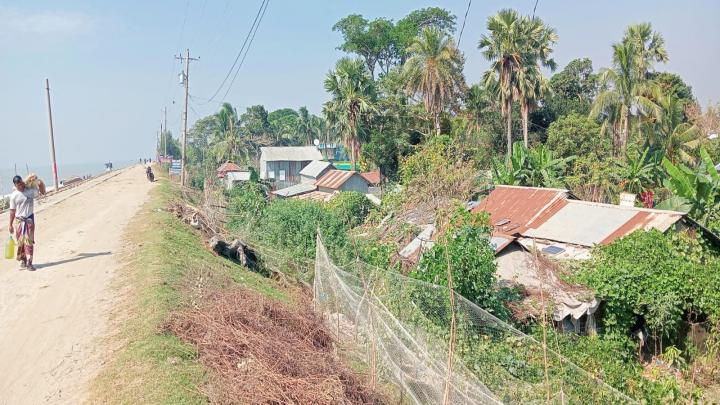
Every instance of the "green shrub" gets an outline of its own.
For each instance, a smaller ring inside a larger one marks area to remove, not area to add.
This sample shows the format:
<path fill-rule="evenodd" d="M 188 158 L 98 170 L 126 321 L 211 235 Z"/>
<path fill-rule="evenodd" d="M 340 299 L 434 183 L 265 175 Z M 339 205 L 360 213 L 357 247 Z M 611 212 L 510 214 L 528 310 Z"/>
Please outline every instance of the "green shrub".
<path fill-rule="evenodd" d="M 261 238 L 274 248 L 289 252 L 298 257 L 305 258 L 314 258 L 316 245 L 316 233 L 319 228 L 329 251 L 347 247 L 347 229 L 341 220 L 318 203 L 313 201 L 292 199 L 280 199 L 274 201 L 266 207 L 258 230 Z"/>
<path fill-rule="evenodd" d="M 228 208 L 229 226 L 233 229 L 240 229 L 242 228 L 249 229 L 257 225 L 263 215 L 264 211 L 268 204 L 267 200 L 266 191 L 263 185 L 255 182 L 246 182 L 241 185 L 232 189 L 229 193 L 228 204 Z"/>
<path fill-rule="evenodd" d="M 607 332 L 627 334 L 642 316 L 652 335 L 677 341 L 681 322 L 685 313 L 693 311 L 717 317 L 720 303 L 720 281 L 718 262 L 713 256 L 707 256 L 703 261 L 689 257 L 687 247 L 676 243 L 675 236 L 653 231 L 637 231 L 606 246 L 601 246 L 594 251 L 592 260 L 584 264 L 578 279 L 583 283 L 596 290 L 597 296 L 605 302 L 602 322 Z"/>
<path fill-rule="evenodd" d="M 495 250 L 491 245 L 489 240 L 490 230 L 486 214 L 475 214 L 467 212 L 463 207 L 457 207 L 457 211 L 451 217 L 448 228 L 440 239 L 431 249 L 424 253 L 416 269 L 411 273 L 411 277 L 431 283 L 446 286 L 448 285 L 448 264 L 452 272 L 454 289 L 461 295 L 502 319 L 508 319 L 509 314 L 498 294 L 496 278 Z"/>
<path fill-rule="evenodd" d="M 349 228 L 357 226 L 363 223 L 365 219 L 374 207 L 373 203 L 362 193 L 351 191 L 353 192 L 342 192 L 332 198 L 332 200 L 327 204 L 327 208 L 331 214 L 336 216 Z"/>

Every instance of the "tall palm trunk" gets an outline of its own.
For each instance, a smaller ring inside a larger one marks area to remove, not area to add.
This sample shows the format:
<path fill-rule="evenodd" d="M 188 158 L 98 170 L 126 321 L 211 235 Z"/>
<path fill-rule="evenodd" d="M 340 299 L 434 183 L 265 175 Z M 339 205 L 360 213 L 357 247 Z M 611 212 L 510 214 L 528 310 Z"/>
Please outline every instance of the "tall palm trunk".
<path fill-rule="evenodd" d="M 505 113 L 506 115 L 506 126 L 507 146 L 507 150 L 508 158 L 512 153 L 512 102 L 510 99 L 506 101 Z"/>
<path fill-rule="evenodd" d="M 623 108 L 621 114 L 621 120 L 622 130 L 620 138 L 620 144 L 621 152 L 625 152 L 629 135 L 629 108 Z"/>
<path fill-rule="evenodd" d="M 521 112 L 523 128 L 523 133 L 524 145 L 527 149 L 528 145 L 528 122 L 529 106 L 527 102 L 523 101 L 521 104 Z"/>

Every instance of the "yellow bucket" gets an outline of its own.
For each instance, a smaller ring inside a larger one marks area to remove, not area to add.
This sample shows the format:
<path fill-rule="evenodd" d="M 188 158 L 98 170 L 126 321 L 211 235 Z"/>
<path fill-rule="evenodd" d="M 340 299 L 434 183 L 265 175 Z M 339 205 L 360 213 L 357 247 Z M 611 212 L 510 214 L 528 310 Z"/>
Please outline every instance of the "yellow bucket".
<path fill-rule="evenodd" d="M 10 236 L 6 243 L 5 250 L 5 258 L 7 259 L 11 259 L 15 258 L 15 242 L 12 236 Z"/>

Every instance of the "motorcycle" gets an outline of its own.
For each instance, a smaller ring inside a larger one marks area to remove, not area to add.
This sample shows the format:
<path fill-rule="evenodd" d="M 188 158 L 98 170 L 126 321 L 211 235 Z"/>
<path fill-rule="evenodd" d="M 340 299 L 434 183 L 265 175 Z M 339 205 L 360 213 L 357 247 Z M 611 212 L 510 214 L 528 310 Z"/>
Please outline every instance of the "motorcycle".
<path fill-rule="evenodd" d="M 146 171 L 146 174 L 148 181 L 153 182 L 154 182 L 154 173 L 153 173 L 151 168 L 149 166 Z"/>

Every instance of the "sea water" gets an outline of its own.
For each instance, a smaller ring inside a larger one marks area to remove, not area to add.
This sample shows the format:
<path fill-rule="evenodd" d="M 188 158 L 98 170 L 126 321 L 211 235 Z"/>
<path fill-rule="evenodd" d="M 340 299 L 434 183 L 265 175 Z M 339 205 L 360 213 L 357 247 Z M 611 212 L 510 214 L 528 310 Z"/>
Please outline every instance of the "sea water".
<path fill-rule="evenodd" d="M 53 184 L 52 171 L 50 166 L 27 166 L 18 164 L 16 173 L 15 168 L 5 169 L 0 169 L 0 196 L 7 194 L 13 191 L 12 179 L 16 174 L 24 177 L 31 173 L 37 174 L 40 179 L 43 180 L 48 188 L 53 188 Z M 105 163 L 88 163 L 84 164 L 76 164 L 58 165 L 58 181 L 75 177 L 96 176 L 106 171 Z M 113 162 L 113 170 L 120 169 L 138 163 L 137 161 L 124 161 L 120 162 Z"/>

